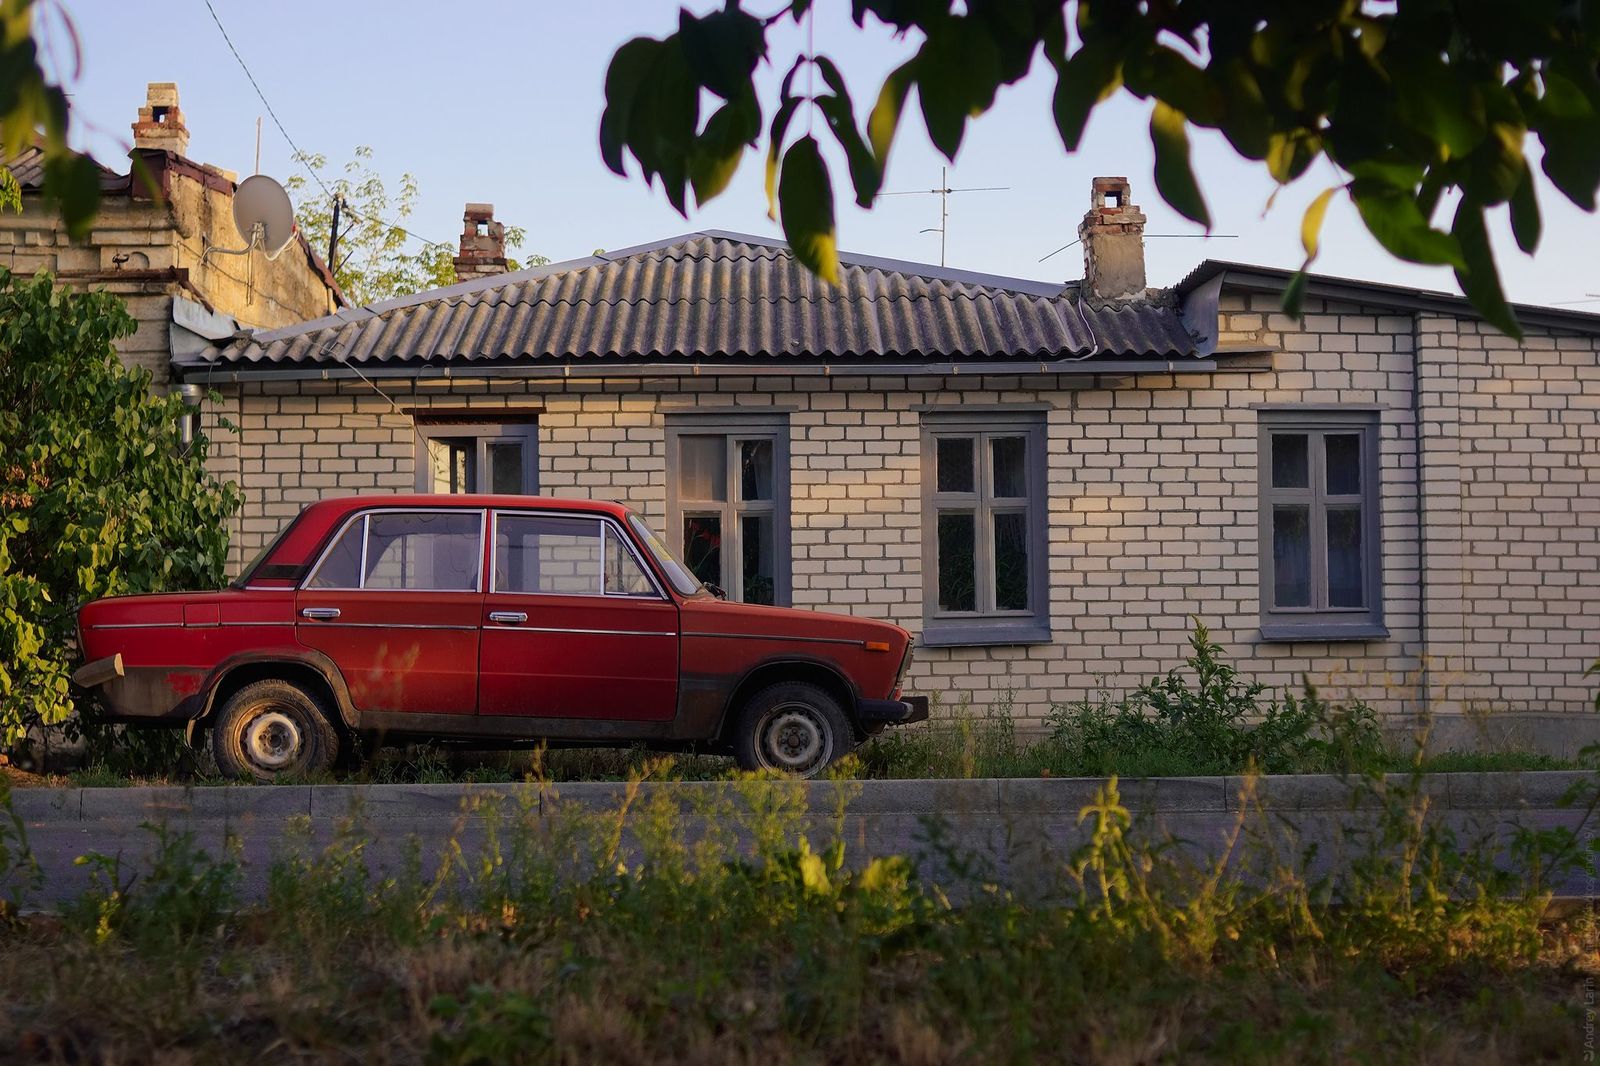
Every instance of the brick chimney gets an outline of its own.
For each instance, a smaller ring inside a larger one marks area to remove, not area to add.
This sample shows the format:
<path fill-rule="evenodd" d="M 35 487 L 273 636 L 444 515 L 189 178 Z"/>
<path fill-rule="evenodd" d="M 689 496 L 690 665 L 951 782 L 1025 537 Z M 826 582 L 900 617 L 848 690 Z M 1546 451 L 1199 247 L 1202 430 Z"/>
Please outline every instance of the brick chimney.
<path fill-rule="evenodd" d="M 494 219 L 493 204 L 467 203 L 464 213 L 464 226 L 460 242 L 459 253 L 453 260 L 458 282 L 504 273 L 508 267 L 505 252 L 505 233 L 503 224 Z"/>
<path fill-rule="evenodd" d="M 1143 234 L 1146 218 L 1131 201 L 1131 188 L 1126 177 L 1095 177 L 1092 183 L 1092 206 L 1079 225 L 1078 232 L 1084 251 L 1085 268 L 1082 292 L 1092 298 L 1104 301 L 1127 299 L 1141 295 L 1146 287 Z"/>
<path fill-rule="evenodd" d="M 179 156 L 186 156 L 189 140 L 189 134 L 179 107 L 177 87 L 175 83 L 149 83 L 147 87 L 147 104 L 139 109 L 138 120 L 132 125 L 135 149 L 167 149 Z"/>

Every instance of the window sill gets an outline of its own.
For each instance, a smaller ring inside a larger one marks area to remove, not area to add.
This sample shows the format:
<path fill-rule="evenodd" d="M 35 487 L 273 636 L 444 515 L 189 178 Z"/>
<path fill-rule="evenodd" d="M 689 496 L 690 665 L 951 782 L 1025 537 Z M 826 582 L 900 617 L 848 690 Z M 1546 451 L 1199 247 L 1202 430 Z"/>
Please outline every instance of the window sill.
<path fill-rule="evenodd" d="M 1367 641 L 1387 639 L 1390 635 L 1388 628 L 1380 623 L 1319 623 L 1263 623 L 1260 627 L 1260 636 L 1263 641 L 1284 643 L 1302 641 L 1339 642 L 1344 641 Z"/>
<path fill-rule="evenodd" d="M 981 624 L 947 625 L 924 629 L 917 639 L 917 645 L 924 647 L 963 647 L 1046 644 L 1051 642 L 1051 632 L 1048 626 L 1034 625 L 985 625 Z"/>

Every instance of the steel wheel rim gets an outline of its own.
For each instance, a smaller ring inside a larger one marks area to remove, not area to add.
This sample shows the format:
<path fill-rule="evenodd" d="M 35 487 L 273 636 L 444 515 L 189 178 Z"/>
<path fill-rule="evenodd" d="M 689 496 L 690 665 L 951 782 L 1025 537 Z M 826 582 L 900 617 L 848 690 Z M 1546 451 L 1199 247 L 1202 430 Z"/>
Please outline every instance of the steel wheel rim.
<path fill-rule="evenodd" d="M 833 738 L 826 722 L 818 711 L 803 703 L 788 703 L 775 708 L 766 715 L 758 725 L 756 751 L 763 768 L 801 775 L 808 775 L 826 764 L 832 752 Z"/>
<path fill-rule="evenodd" d="M 275 772 L 292 765 L 299 757 L 304 748 L 304 736 L 299 726 L 291 715 L 275 708 L 269 708 L 257 713 L 246 722 L 243 732 L 243 748 L 251 763 L 264 771 Z"/>

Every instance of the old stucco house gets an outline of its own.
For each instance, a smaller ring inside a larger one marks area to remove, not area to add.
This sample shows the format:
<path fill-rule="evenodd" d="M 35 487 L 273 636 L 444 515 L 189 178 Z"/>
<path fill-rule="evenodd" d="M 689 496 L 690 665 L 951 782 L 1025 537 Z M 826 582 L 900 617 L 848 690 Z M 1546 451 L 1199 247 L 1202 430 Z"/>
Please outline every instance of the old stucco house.
<path fill-rule="evenodd" d="M 159 391 L 172 387 L 171 364 L 243 329 L 269 329 L 331 314 L 345 303 L 331 274 L 302 237 L 275 259 L 208 254 L 208 250 L 233 249 L 244 244 L 234 224 L 233 201 L 238 175 L 188 158 L 189 131 L 173 83 L 151 83 L 133 126 L 130 165 L 125 173 L 98 163 L 102 204 L 87 240 L 70 241 L 54 208 L 42 197 L 42 152 L 32 147 L 0 163 L 14 174 L 22 190 L 22 212 L 0 212 L 0 266 L 20 275 L 46 270 L 71 287 L 103 289 L 121 297 L 138 324 L 137 332 L 118 346 L 125 363 L 147 369 Z"/>
<path fill-rule="evenodd" d="M 1600 643 L 1600 315 L 1522 306 L 1523 341 L 1500 336 L 1453 295 L 1323 277 L 1310 281 L 1303 320 L 1279 312 L 1287 271 L 1207 261 L 1170 291 L 1145 288 L 1141 216 L 1123 179 L 1098 179 L 1082 226 L 1086 279 L 1062 286 L 848 254 L 836 289 L 808 277 L 779 242 L 715 231 L 465 283 L 175 354 L 173 373 L 224 395 L 221 411 L 237 424 L 238 473 L 247 501 L 239 553 L 250 555 L 305 503 L 336 492 L 508 490 L 623 500 L 645 514 L 701 574 L 741 598 L 887 617 L 920 635 L 912 688 L 951 700 L 1005 703 L 1025 722 L 1104 683 L 1124 688 L 1182 659 L 1191 615 L 1205 619 L 1246 669 L 1267 681 L 1296 685 L 1302 676 L 1395 714 L 1501 708 L 1578 713 L 1594 698 L 1582 675 Z M 485 219 L 468 220 L 469 235 L 493 235 Z M 494 258 L 481 239 L 463 257 Z"/>

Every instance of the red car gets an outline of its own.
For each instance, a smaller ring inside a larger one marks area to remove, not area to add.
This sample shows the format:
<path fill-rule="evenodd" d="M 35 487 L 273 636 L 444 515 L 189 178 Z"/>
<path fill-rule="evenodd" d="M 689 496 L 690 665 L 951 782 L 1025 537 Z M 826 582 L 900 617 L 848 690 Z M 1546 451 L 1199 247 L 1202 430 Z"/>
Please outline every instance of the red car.
<path fill-rule="evenodd" d="M 326 500 L 307 507 L 225 591 L 128 596 L 93 601 L 78 613 L 85 664 L 74 677 L 80 687 L 96 690 L 109 717 L 122 722 L 208 729 L 217 764 L 229 776 L 267 779 L 329 768 L 346 739 L 435 739 L 500 745 L 533 742 L 645 745 L 730 752 L 742 766 L 813 775 L 889 724 L 925 720 L 927 700 L 902 697 L 900 687 L 911 657 L 911 633 L 890 623 L 726 601 L 694 577 L 637 515 L 615 503 L 506 496 L 390 496 Z"/>

